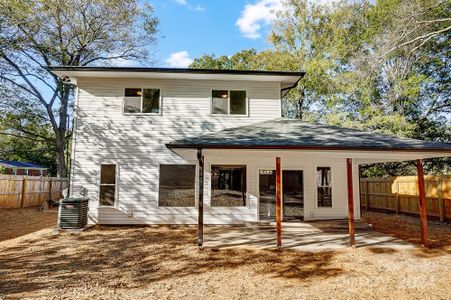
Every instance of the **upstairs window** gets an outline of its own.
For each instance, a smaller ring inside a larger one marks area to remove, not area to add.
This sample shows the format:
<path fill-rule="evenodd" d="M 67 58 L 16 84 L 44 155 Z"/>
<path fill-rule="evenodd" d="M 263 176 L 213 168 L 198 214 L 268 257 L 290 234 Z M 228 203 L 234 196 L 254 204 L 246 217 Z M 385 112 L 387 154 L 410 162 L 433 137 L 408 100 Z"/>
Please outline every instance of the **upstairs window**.
<path fill-rule="evenodd" d="M 133 114 L 133 113 L 146 114 L 159 114 L 161 102 L 160 89 L 136 88 L 125 88 L 124 109 L 124 113 Z"/>
<path fill-rule="evenodd" d="M 332 207 L 332 196 L 331 175 L 331 168 L 329 167 L 317 167 L 317 199 L 318 207 Z"/>
<path fill-rule="evenodd" d="M 212 90 L 212 114 L 217 115 L 247 115 L 247 98 L 246 91 L 238 90 Z"/>

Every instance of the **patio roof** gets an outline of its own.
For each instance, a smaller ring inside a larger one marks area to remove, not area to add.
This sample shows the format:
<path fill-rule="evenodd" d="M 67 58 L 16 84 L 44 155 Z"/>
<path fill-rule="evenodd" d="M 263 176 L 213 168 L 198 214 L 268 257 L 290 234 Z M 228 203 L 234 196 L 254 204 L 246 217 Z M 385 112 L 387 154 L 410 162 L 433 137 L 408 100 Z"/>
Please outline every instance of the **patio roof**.
<path fill-rule="evenodd" d="M 422 151 L 451 153 L 451 144 L 428 142 L 420 140 L 405 138 L 346 128 L 314 124 L 298 120 L 280 118 L 239 127 L 231 128 L 209 134 L 176 140 L 165 145 L 169 148 L 198 148 L 221 149 L 294 149 L 333 150 L 357 150 L 380 151 Z"/>

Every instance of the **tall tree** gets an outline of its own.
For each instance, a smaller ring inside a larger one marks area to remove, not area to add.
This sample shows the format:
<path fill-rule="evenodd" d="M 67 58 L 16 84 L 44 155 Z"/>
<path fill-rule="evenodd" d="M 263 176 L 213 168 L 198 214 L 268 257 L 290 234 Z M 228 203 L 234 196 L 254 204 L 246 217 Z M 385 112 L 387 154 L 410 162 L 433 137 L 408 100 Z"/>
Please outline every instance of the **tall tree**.
<path fill-rule="evenodd" d="M 158 20 L 154 15 L 151 5 L 141 5 L 139 0 L 0 0 L 0 79 L 5 90 L 1 99 L 3 103 L 23 99 L 30 104 L 34 104 L 45 112 L 45 119 L 51 127 L 54 135 L 57 171 L 57 176 L 68 176 L 64 150 L 67 137 L 67 121 L 70 116 L 74 89 L 72 85 L 62 80 L 49 71 L 48 67 L 61 65 L 72 66 L 105 65 L 131 60 L 145 62 L 150 60 L 149 51 L 156 39 Z M 14 134 L 36 139 L 37 132 L 25 132 L 21 122 L 11 122 L 11 127 L 2 129 L 4 134 Z M 9 97 L 15 94 L 21 95 L 16 100 Z M 2 106 L 14 108 L 14 104 Z"/>

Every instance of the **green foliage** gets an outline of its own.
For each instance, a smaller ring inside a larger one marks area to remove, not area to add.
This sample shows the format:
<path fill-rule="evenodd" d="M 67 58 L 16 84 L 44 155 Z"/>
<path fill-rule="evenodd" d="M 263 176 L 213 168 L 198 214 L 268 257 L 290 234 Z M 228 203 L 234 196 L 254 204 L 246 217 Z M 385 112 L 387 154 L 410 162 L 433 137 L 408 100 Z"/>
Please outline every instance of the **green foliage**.
<path fill-rule="evenodd" d="M 158 19 L 154 17 L 152 7 L 137 0 L 0 0 L 0 79 L 2 83 L 0 97 L 2 108 L 0 117 L 3 121 L 1 134 L 9 136 L 5 143 L 9 144 L 13 134 L 15 139 L 22 138 L 23 151 L 39 153 L 47 149 L 55 161 L 58 176 L 67 176 L 66 154 L 67 140 L 70 136 L 67 126 L 67 121 L 70 117 L 73 103 L 74 87 L 54 75 L 47 67 L 62 65 L 72 66 L 107 65 L 115 64 L 119 61 L 129 60 L 145 62 L 151 61 L 149 53 L 156 38 Z M 39 143 L 35 145 L 24 140 L 35 139 L 37 134 L 42 138 L 42 130 L 47 132 L 51 128 L 52 147 L 41 147 Z M 23 123 L 35 127 L 30 131 L 24 131 Z M 38 112 L 41 117 L 38 121 L 32 111 Z M 12 153 L 11 147 L 6 153 Z M 46 154 L 40 159 L 45 160 Z M 22 109 L 27 108 L 27 114 Z"/>
<path fill-rule="evenodd" d="M 283 114 L 288 117 L 298 117 L 310 121 L 374 131 L 380 133 L 445 142 L 451 142 L 450 128 L 451 112 L 449 43 L 451 30 L 449 14 L 451 2 L 441 0 L 409 0 L 339 1 L 328 5 L 306 0 L 286 0 L 284 10 L 278 12 L 269 38 L 275 49 L 258 52 L 252 49 L 241 51 L 229 58 L 224 56 L 205 55 L 195 60 L 192 67 L 235 69 L 306 70 L 306 77 L 287 96 L 283 103 Z M 410 163 L 394 163 L 367 168 L 365 176 L 386 174 L 397 175 L 410 173 L 414 169 Z M 426 164 L 426 172 L 449 172 L 450 159 L 438 159 Z"/>

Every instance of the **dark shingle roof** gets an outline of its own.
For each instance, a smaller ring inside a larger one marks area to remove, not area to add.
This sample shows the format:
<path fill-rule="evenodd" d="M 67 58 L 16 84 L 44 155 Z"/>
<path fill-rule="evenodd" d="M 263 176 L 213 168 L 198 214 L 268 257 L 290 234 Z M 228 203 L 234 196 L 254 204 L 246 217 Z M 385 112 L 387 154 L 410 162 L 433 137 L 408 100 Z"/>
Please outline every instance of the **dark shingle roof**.
<path fill-rule="evenodd" d="M 0 165 L 5 165 L 8 167 L 24 168 L 41 169 L 47 169 L 46 167 L 36 164 L 27 162 L 23 162 L 7 160 L 0 160 Z"/>
<path fill-rule="evenodd" d="M 312 124 L 304 121 L 281 118 L 263 122 L 239 127 L 226 129 L 221 131 L 196 137 L 176 140 L 166 145 L 169 148 L 227 148 L 274 149 L 318 149 L 341 150 L 351 149 L 356 150 L 373 150 L 377 151 L 392 150 L 415 151 L 436 151 L 451 152 L 451 144 L 428 142 L 414 139 L 402 138 L 395 136 L 386 135 L 340 127 Z"/>

